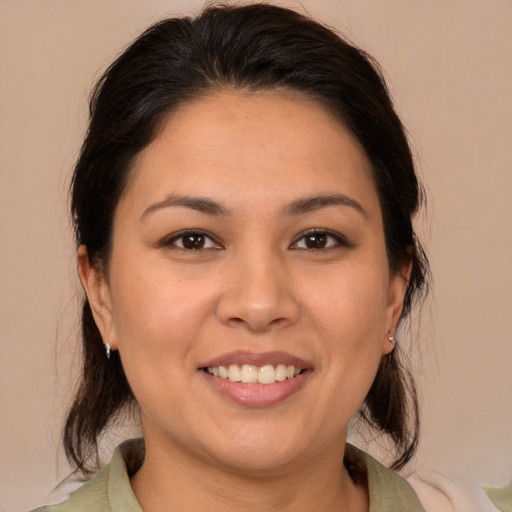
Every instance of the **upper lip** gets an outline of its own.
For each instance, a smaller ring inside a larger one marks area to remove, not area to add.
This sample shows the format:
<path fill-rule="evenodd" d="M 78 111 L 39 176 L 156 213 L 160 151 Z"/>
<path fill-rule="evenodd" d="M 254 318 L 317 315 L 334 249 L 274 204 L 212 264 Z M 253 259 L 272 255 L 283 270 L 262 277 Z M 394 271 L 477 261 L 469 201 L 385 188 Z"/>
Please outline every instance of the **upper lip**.
<path fill-rule="evenodd" d="M 283 364 L 289 366 L 294 365 L 296 368 L 307 369 L 313 366 L 303 359 L 288 353 L 280 351 L 273 351 L 261 353 L 257 353 L 249 351 L 233 351 L 213 358 L 199 365 L 199 368 L 226 366 L 233 364 L 239 365 L 248 364 L 256 366 L 262 366 L 268 364 L 274 365 Z"/>

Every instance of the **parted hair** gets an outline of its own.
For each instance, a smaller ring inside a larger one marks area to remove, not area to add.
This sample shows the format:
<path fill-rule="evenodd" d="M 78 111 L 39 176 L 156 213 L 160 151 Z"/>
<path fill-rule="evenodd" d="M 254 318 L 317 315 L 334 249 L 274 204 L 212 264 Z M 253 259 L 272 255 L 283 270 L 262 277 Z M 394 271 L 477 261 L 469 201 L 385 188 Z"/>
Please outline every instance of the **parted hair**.
<path fill-rule="evenodd" d="M 422 189 L 418 182 L 405 131 L 396 113 L 379 67 L 368 54 L 351 44 L 331 29 L 295 11 L 267 4 L 253 4 L 240 6 L 215 5 L 207 7 L 196 17 L 165 19 L 150 27 L 127 48 L 103 74 L 91 95 L 89 127 L 73 175 L 71 187 L 71 210 L 77 245 L 85 245 L 91 265 L 101 272 L 108 273 L 114 213 L 136 157 L 155 137 L 161 125 L 177 106 L 215 91 L 229 88 L 255 92 L 276 89 L 298 91 L 320 104 L 359 140 L 370 161 L 382 212 L 390 272 L 398 272 L 404 262 L 412 262 L 412 269 L 405 297 L 402 320 L 409 314 L 413 303 L 427 289 L 428 262 L 413 230 L 412 219 L 422 201 Z M 77 471 L 89 474 L 98 468 L 98 441 L 135 400 L 117 351 L 107 359 L 100 333 L 94 321 L 88 300 L 84 298 L 82 316 L 82 368 L 77 390 L 64 427 L 63 439 L 67 457 Z M 372 427 L 390 436 L 396 449 L 394 468 L 400 468 L 410 460 L 417 446 L 419 426 L 417 396 L 410 370 L 401 361 L 399 347 L 383 357 L 374 382 L 360 410 L 361 417 Z"/>

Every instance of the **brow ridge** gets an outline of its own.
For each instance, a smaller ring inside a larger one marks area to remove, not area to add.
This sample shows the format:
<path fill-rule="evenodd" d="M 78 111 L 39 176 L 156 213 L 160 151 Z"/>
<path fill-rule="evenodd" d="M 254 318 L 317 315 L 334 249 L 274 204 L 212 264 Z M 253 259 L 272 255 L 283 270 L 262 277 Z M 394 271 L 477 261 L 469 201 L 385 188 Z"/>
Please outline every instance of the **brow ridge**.
<path fill-rule="evenodd" d="M 205 197 L 196 197 L 184 195 L 177 195 L 171 194 L 161 201 L 155 202 L 145 209 L 140 218 L 141 221 L 145 220 L 147 216 L 161 209 L 172 207 L 183 207 L 192 209 L 206 214 L 218 216 L 220 215 L 227 216 L 231 214 L 231 211 L 212 199 Z"/>
<path fill-rule="evenodd" d="M 141 221 L 151 214 L 161 209 L 172 207 L 186 207 L 207 214 L 217 216 L 228 216 L 232 214 L 231 210 L 210 198 L 171 194 L 161 201 L 155 202 L 145 209 L 140 218 Z M 286 216 L 294 216 L 308 213 L 331 206 L 344 206 L 353 208 L 366 217 L 368 216 L 366 212 L 359 202 L 343 194 L 324 194 L 315 196 L 300 198 L 285 206 L 281 212 Z"/>
<path fill-rule="evenodd" d="M 308 213 L 331 206 L 346 206 L 355 209 L 365 217 L 369 217 L 367 213 L 360 203 L 353 199 L 343 194 L 324 194 L 322 195 L 300 198 L 292 202 L 283 209 L 283 213 L 288 216 L 302 215 Z"/>

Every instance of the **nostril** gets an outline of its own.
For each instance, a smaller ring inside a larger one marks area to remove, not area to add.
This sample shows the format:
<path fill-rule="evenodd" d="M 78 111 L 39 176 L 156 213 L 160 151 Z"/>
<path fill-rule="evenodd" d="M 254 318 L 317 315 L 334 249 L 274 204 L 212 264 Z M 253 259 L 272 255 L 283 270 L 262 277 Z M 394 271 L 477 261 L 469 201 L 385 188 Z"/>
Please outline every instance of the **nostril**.
<path fill-rule="evenodd" d="M 286 318 L 282 317 L 281 318 L 277 318 L 271 321 L 270 324 L 271 325 L 275 326 L 279 326 L 287 322 Z"/>
<path fill-rule="evenodd" d="M 283 326 L 288 323 L 287 319 L 283 317 L 277 318 L 270 320 L 266 318 L 255 318 L 253 317 L 246 320 L 242 318 L 238 317 L 234 317 L 229 319 L 226 323 L 229 326 L 235 328 L 245 328 L 250 331 L 259 332 L 267 331 L 267 330 L 278 327 Z"/>
<path fill-rule="evenodd" d="M 242 318 L 234 317 L 227 320 L 228 325 L 232 325 L 233 327 L 242 325 L 243 323 L 244 325 L 244 321 Z"/>
<path fill-rule="evenodd" d="M 249 285 L 243 280 L 238 280 L 231 288 L 221 295 L 216 306 L 216 314 L 219 321 L 225 325 L 235 328 L 244 328 L 251 331 L 258 332 L 267 331 L 272 328 L 280 328 L 290 324 L 295 324 L 300 316 L 298 301 L 295 298 L 293 293 L 288 287 L 279 285 L 279 280 L 271 280 L 272 286 L 268 284 L 269 279 L 262 279 L 263 283 Z"/>

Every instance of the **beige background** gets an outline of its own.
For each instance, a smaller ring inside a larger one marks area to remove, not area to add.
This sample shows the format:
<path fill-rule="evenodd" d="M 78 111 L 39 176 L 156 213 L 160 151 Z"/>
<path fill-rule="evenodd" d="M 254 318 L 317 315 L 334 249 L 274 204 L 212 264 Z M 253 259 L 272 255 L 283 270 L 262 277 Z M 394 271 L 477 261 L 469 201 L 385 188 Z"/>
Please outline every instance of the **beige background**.
<path fill-rule="evenodd" d="M 419 226 L 431 257 L 435 283 L 432 298 L 412 332 L 419 332 L 414 357 L 423 361 L 417 375 L 423 398 L 423 439 L 418 463 L 457 477 L 490 484 L 502 484 L 512 479 L 512 140 L 510 128 L 512 116 L 512 1 L 500 0 L 302 0 L 309 12 L 341 30 L 379 59 L 411 138 L 428 192 L 430 208 Z M 149 24 L 165 15 L 195 12 L 201 1 L 155 0 L 0 0 L 0 334 L 1 346 L 0 369 L 0 511 L 21 511 L 48 500 L 51 489 L 67 472 L 59 448 L 59 432 L 62 414 L 74 377 L 72 363 L 76 350 L 76 284 L 72 242 L 66 211 L 68 179 L 85 129 L 87 96 L 93 81 L 121 48 Z"/>

